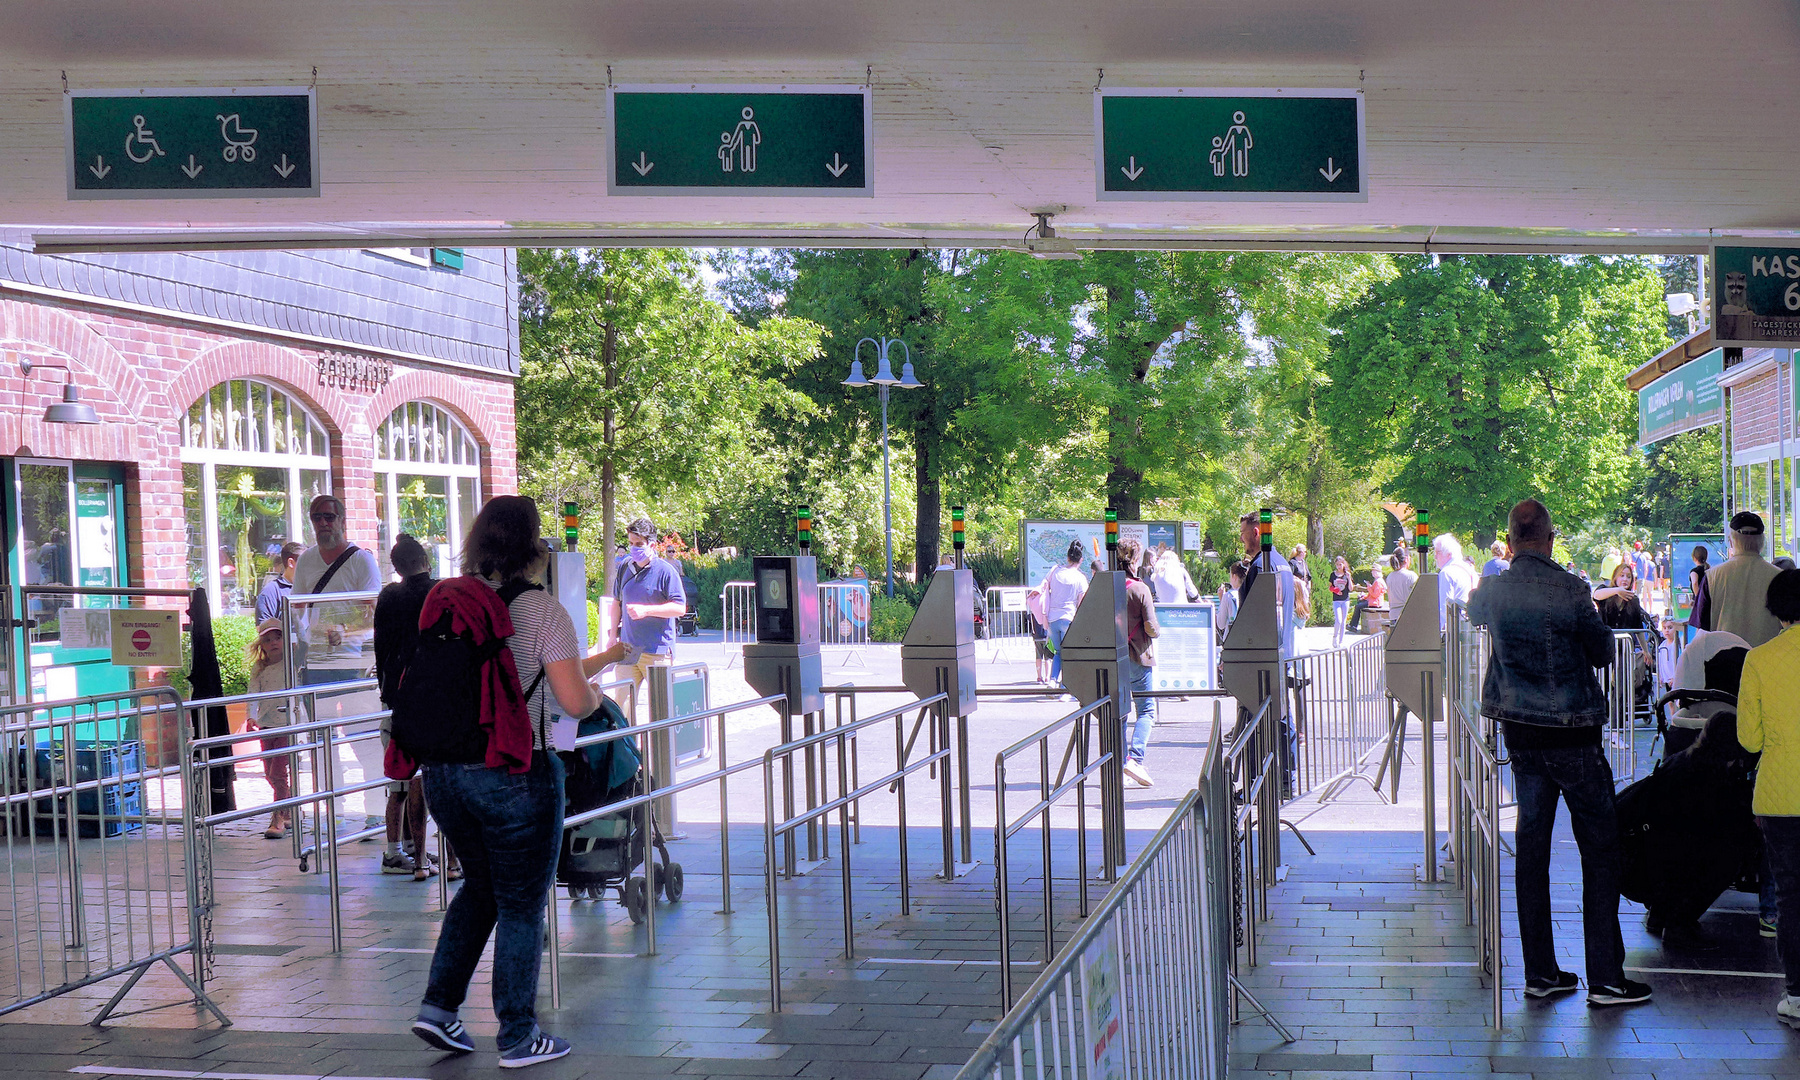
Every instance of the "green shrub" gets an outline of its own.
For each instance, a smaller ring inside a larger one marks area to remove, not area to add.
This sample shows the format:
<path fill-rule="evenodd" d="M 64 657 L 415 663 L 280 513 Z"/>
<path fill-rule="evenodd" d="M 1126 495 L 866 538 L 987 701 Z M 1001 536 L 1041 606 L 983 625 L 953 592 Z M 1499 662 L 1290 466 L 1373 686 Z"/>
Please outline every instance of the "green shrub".
<path fill-rule="evenodd" d="M 1312 576 L 1312 588 L 1311 592 L 1312 608 L 1309 625 L 1320 626 L 1333 626 L 1332 598 L 1329 581 L 1332 570 L 1332 560 L 1320 555 L 1309 554 L 1306 561 Z"/>
<path fill-rule="evenodd" d="M 705 555 L 699 555 L 678 561 L 682 574 L 692 582 L 694 595 L 691 597 L 699 626 L 709 629 L 722 629 L 722 595 L 725 583 L 732 581 L 750 581 L 752 573 L 752 560 L 745 556 L 728 559 Z"/>
<path fill-rule="evenodd" d="M 965 565 L 974 572 L 979 588 L 983 590 L 990 588 L 1017 586 L 1020 581 L 1020 570 L 1016 559 L 1003 553 L 991 551 L 965 552 Z"/>
<path fill-rule="evenodd" d="M 897 595 L 891 599 L 877 592 L 872 599 L 869 630 L 869 640 L 879 642 L 900 642 L 909 626 L 915 610 L 914 605 L 898 595 L 900 583 L 896 582 Z"/>

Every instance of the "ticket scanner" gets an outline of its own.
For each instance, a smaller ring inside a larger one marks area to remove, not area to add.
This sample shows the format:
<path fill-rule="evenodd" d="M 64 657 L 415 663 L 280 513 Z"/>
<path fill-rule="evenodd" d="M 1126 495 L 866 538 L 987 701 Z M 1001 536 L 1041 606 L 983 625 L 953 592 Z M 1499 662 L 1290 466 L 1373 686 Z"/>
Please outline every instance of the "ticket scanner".
<path fill-rule="evenodd" d="M 948 745 L 954 716 L 955 740 L 953 753 L 956 763 L 960 825 L 961 860 L 952 867 L 957 877 L 973 868 L 968 716 L 977 709 L 977 687 L 974 616 L 976 586 L 973 571 L 959 568 L 936 570 L 902 640 L 901 673 L 905 688 L 921 700 L 943 692 L 949 699 L 939 710 L 934 741 Z M 940 775 L 948 806 L 950 773 L 946 768 Z M 946 865 L 953 865 L 947 852 Z"/>
<path fill-rule="evenodd" d="M 1103 853 L 1108 870 L 1125 865 L 1123 802 L 1124 721 L 1129 705 L 1126 664 L 1128 657 L 1126 602 L 1127 574 L 1115 570 L 1095 573 L 1063 639 L 1060 651 L 1064 686 L 1085 706 L 1107 699 L 1112 704 L 1099 714 L 1099 746 L 1101 753 L 1113 755 L 1101 771 Z"/>
<path fill-rule="evenodd" d="M 1386 681 L 1388 693 L 1399 708 L 1392 720 L 1384 767 L 1394 769 L 1390 783 L 1397 788 L 1408 711 L 1420 718 L 1421 744 L 1420 762 L 1423 797 L 1424 862 L 1421 868 L 1421 879 L 1428 883 L 1438 881 L 1434 743 L 1435 730 L 1442 717 L 1444 683 L 1442 631 L 1442 604 L 1438 574 L 1420 574 L 1409 595 L 1398 620 L 1390 627 L 1385 645 Z"/>
<path fill-rule="evenodd" d="M 815 558 L 808 555 L 790 556 L 755 556 L 752 565 L 755 641 L 743 645 L 744 681 L 760 696 L 781 696 L 781 742 L 795 740 L 794 717 L 802 718 L 803 736 L 814 734 L 822 725 L 823 704 L 819 593 Z M 784 873 L 790 877 L 816 866 L 821 857 L 821 830 L 816 819 L 806 825 L 807 865 L 803 867 L 797 861 L 795 832 L 783 834 Z M 806 804 L 809 810 L 818 805 L 822 774 L 817 746 L 804 750 Z M 787 818 L 796 812 L 794 758 L 787 756 L 782 760 L 783 804 Z"/>
<path fill-rule="evenodd" d="M 1249 753 L 1258 769 L 1274 750 L 1271 772 L 1263 781 L 1259 812 L 1267 827 L 1259 826 L 1262 872 L 1272 885 L 1284 871 L 1281 865 L 1279 808 L 1288 770 L 1295 766 L 1288 737 L 1291 726 L 1283 649 L 1283 621 L 1281 607 L 1281 575 L 1273 563 L 1272 507 L 1260 510 L 1260 550 L 1257 574 L 1251 579 L 1221 648 L 1221 684 L 1238 702 L 1238 730 L 1253 720 L 1267 698 L 1270 704 Z"/>

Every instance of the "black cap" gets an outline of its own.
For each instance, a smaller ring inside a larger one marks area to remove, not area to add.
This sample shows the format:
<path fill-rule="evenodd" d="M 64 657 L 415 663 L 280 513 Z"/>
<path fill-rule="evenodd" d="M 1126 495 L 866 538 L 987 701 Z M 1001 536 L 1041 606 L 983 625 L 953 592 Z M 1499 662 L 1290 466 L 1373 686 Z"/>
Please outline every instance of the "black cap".
<path fill-rule="evenodd" d="M 1750 511 L 1740 511 L 1731 518 L 1730 527 L 1733 532 L 1749 535 L 1762 535 L 1764 531 L 1764 520 L 1757 514 Z"/>

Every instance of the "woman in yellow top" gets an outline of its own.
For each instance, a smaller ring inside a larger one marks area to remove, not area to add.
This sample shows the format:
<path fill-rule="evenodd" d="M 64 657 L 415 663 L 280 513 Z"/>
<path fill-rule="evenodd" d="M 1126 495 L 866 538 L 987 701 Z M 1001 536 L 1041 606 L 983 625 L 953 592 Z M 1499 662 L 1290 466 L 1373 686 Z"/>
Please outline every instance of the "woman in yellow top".
<path fill-rule="evenodd" d="M 1752 805 L 1764 838 L 1767 860 L 1775 880 L 1778 908 L 1777 943 L 1786 978 L 1785 994 L 1775 1010 L 1779 1021 L 1800 1030 L 1800 570 L 1784 570 L 1769 583 L 1766 605 L 1782 626 L 1782 632 L 1767 643 L 1750 650 L 1745 661 L 1739 695 L 1738 736 L 1746 750 L 1761 753 Z"/>

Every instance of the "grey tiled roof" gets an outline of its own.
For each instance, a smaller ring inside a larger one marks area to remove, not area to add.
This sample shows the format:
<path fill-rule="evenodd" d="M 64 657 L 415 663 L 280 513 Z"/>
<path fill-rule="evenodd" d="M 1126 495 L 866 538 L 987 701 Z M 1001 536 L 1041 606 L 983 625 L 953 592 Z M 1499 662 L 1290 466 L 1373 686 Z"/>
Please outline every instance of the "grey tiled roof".
<path fill-rule="evenodd" d="M 501 249 L 467 249 L 461 272 L 420 266 L 362 250 L 260 251 L 132 254 L 37 255 L 26 236 L 0 232 L 0 280 L 202 318 L 240 323 L 295 335 L 339 341 L 377 351 L 405 353 L 503 372 L 517 372 L 517 306 L 511 253 Z"/>

